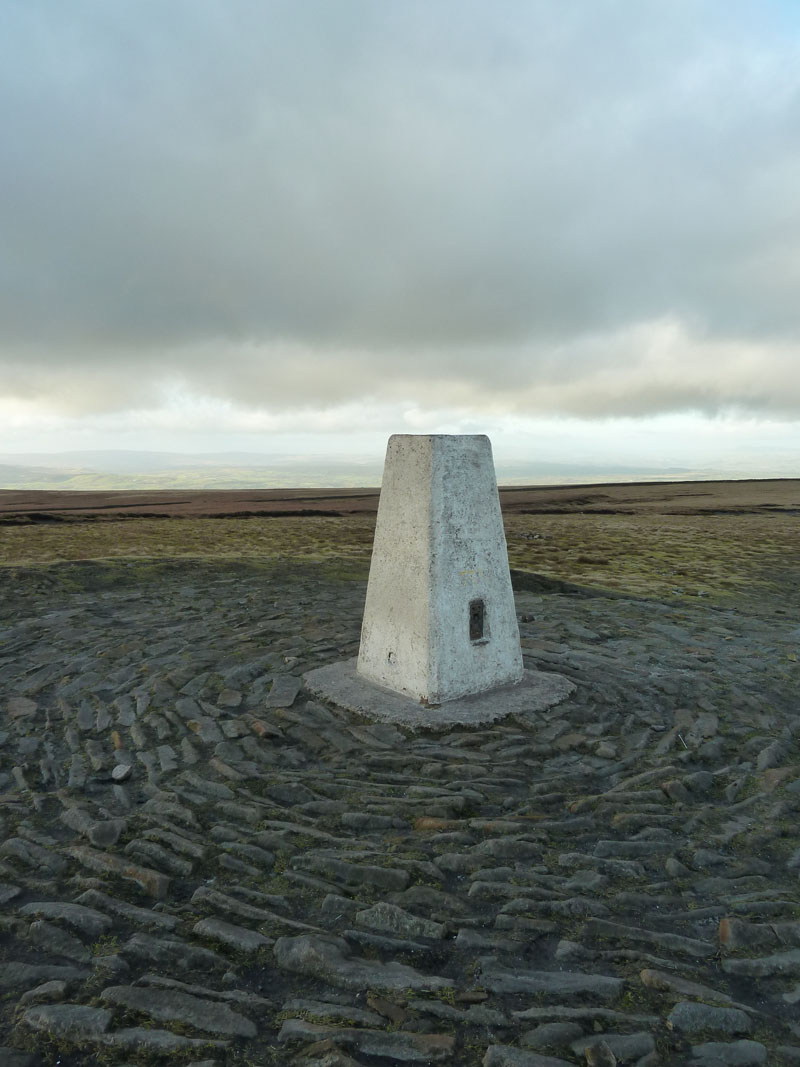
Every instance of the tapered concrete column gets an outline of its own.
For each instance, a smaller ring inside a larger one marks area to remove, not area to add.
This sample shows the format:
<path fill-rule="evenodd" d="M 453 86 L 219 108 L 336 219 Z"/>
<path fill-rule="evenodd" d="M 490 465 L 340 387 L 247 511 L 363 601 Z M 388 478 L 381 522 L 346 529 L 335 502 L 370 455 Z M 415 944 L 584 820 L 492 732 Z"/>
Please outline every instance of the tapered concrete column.
<path fill-rule="evenodd" d="M 388 443 L 356 673 L 366 679 L 427 704 L 435 705 L 522 681 L 523 669 L 518 628 L 490 442 L 485 435 L 393 435 Z"/>

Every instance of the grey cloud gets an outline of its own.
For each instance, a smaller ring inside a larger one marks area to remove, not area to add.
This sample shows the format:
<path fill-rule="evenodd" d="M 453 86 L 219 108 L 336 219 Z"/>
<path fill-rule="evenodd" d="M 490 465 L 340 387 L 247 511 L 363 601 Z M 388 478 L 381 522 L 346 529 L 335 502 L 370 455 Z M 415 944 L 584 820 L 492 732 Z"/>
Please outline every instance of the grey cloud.
<path fill-rule="evenodd" d="M 252 403 L 254 391 L 276 405 L 401 390 L 504 399 L 512 407 L 536 405 L 537 390 L 566 411 L 652 410 L 726 405 L 799 410 L 797 381 L 743 379 L 725 343 L 784 348 L 798 341 L 796 249 L 800 243 L 797 185 L 800 114 L 798 26 L 780 4 L 687 0 L 635 5 L 618 0 L 455 2 L 172 0 L 49 2 L 9 3 L 0 70 L 0 339 L 3 393 L 54 394 L 70 379 L 76 404 L 98 407 L 150 400 L 164 379 Z M 684 323 L 693 358 L 709 362 L 700 376 L 673 351 L 673 374 L 647 379 L 647 353 L 616 348 L 619 332 L 668 318 Z"/>

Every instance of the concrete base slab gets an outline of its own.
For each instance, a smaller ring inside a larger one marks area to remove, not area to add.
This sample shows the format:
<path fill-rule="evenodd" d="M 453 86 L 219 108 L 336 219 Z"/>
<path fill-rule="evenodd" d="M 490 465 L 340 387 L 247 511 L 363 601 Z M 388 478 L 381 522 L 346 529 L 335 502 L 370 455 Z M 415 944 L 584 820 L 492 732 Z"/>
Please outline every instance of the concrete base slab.
<path fill-rule="evenodd" d="M 442 730 L 457 725 L 471 726 L 492 722 L 512 714 L 526 714 L 540 712 L 566 699 L 576 688 L 574 683 L 561 674 L 526 670 L 520 683 L 446 702 L 438 706 L 425 706 L 414 700 L 365 680 L 356 670 L 357 659 L 350 659 L 307 672 L 303 677 L 306 688 L 316 697 L 368 718 L 412 729 Z"/>

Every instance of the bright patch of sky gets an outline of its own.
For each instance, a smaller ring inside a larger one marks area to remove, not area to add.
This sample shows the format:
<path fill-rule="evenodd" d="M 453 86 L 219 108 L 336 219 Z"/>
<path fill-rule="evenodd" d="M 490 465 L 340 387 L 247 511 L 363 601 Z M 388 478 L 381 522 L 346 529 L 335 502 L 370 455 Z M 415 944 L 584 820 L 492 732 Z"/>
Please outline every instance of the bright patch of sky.
<path fill-rule="evenodd" d="M 371 464 L 363 478 L 354 464 L 354 484 L 375 484 L 375 471 L 385 452 L 387 428 L 396 433 L 489 433 L 501 480 L 580 481 L 583 477 L 629 471 L 668 472 L 674 477 L 797 477 L 800 451 L 800 424 L 791 421 L 729 416 L 712 418 L 693 412 L 657 415 L 644 419 L 631 416 L 598 419 L 530 417 L 515 415 L 479 415 L 450 408 L 436 410 L 414 404 L 374 404 L 364 409 L 359 402 L 327 410 L 302 409 L 273 412 L 262 409 L 241 409 L 228 402 L 174 395 L 163 407 L 79 416 L 39 412 L 34 405 L 0 404 L 0 460 L 10 461 L 17 452 L 35 460 L 36 453 L 48 453 L 47 466 L 55 453 L 112 450 L 231 455 L 230 465 L 253 464 L 261 453 L 267 466 L 271 456 L 338 458 Z"/>

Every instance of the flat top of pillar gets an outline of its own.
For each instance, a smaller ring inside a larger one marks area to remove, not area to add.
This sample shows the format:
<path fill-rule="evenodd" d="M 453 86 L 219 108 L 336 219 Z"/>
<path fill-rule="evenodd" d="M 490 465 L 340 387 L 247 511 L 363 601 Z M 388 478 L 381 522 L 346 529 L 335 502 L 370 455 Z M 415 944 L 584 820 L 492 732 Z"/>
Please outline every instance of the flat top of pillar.
<path fill-rule="evenodd" d="M 490 440 L 487 434 L 392 434 L 388 441 L 429 441 L 433 442 L 446 441 L 474 441 L 489 442 Z"/>
<path fill-rule="evenodd" d="M 435 441 L 440 439 L 453 440 L 457 440 L 468 439 L 468 437 L 482 437 L 485 441 L 489 441 L 489 435 L 482 433 L 394 433 L 389 436 L 389 441 L 394 441 L 396 437 L 412 437 L 412 439 L 417 439 L 424 436 L 427 441 Z"/>

